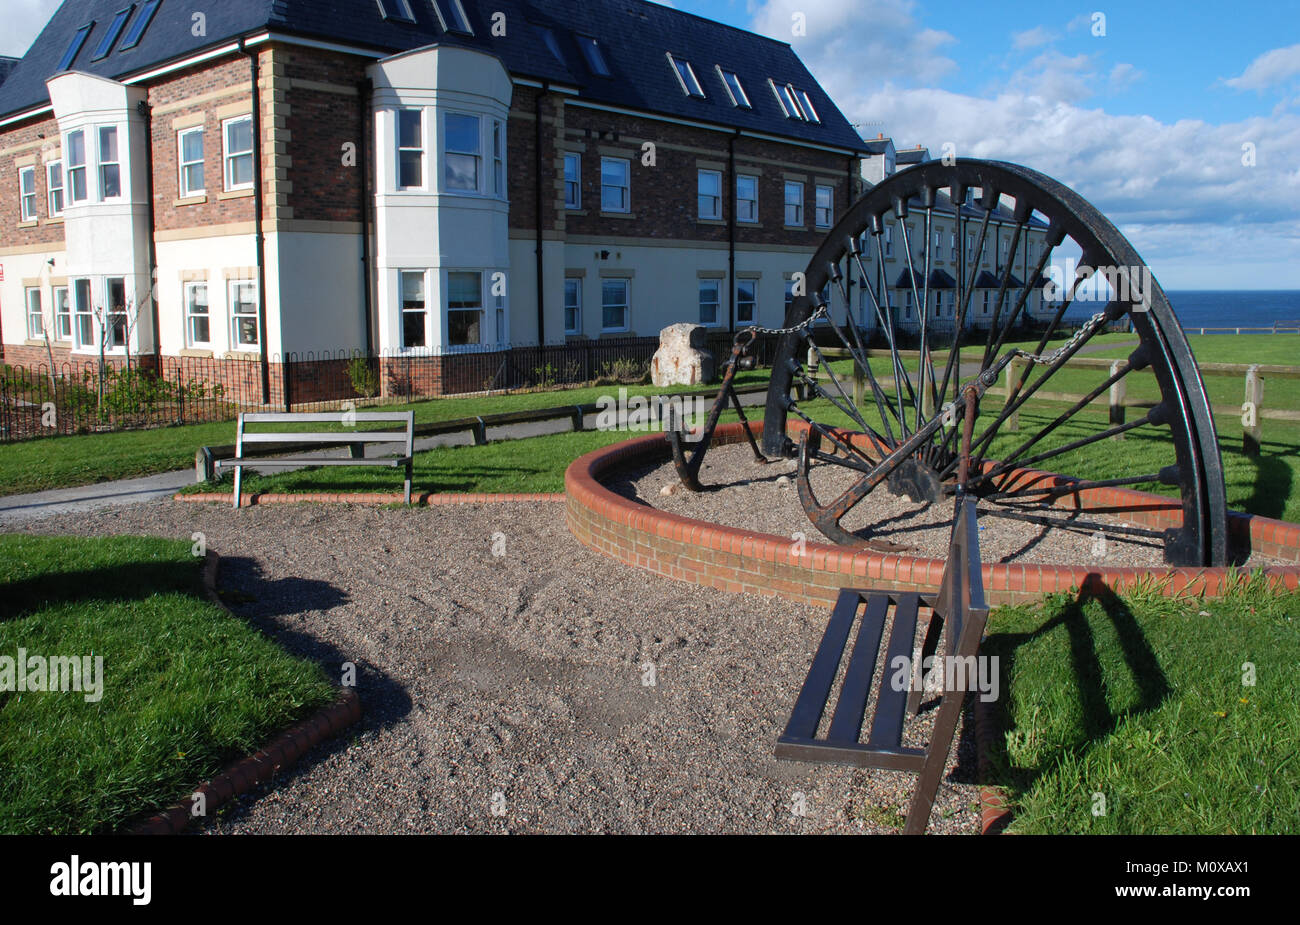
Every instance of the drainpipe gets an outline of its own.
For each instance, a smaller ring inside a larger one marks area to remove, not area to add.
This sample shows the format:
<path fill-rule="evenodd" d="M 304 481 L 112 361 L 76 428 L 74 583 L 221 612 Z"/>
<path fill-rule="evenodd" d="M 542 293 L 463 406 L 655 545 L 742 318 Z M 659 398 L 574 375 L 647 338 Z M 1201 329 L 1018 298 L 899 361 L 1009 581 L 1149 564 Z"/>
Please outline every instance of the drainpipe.
<path fill-rule="evenodd" d="M 373 83 L 368 77 L 358 83 L 360 108 L 357 159 L 360 176 L 360 203 L 362 242 L 361 262 L 362 266 L 364 326 L 366 355 L 370 356 L 375 354 L 372 315 L 373 311 L 371 282 L 371 246 L 369 217 L 370 205 L 368 199 L 368 170 L 366 133 L 369 120 L 373 90 Z"/>
<path fill-rule="evenodd" d="M 728 137 L 728 179 L 729 187 L 728 244 L 729 274 L 728 278 L 729 290 L 729 320 L 728 329 L 731 334 L 735 334 L 735 300 L 737 284 L 736 279 L 736 211 L 737 207 L 735 153 L 735 143 L 741 132 L 737 129 Z"/>
<path fill-rule="evenodd" d="M 852 319 L 855 327 L 861 328 L 861 317 L 855 314 L 853 306 L 853 290 L 855 279 L 852 267 L 846 259 L 845 268 L 846 291 L 848 298 L 848 304 L 846 308 L 846 317 Z M 846 203 L 843 215 L 847 215 L 854 202 L 853 188 L 856 174 L 857 158 L 851 155 L 847 158 L 846 175 Z"/>
<path fill-rule="evenodd" d="M 545 161 L 542 150 L 542 99 L 549 91 L 549 82 L 543 81 L 542 87 L 535 98 L 535 194 L 536 216 L 536 238 L 535 242 L 536 270 L 538 343 L 539 348 L 545 343 L 544 329 L 545 325 L 543 239 L 542 211 L 543 207 L 543 165 Z"/>
<path fill-rule="evenodd" d="M 147 210 L 148 245 L 147 249 L 149 273 L 152 336 L 154 340 L 154 353 L 158 366 L 157 373 L 161 374 L 161 340 L 159 308 L 156 293 L 157 260 L 155 235 L 156 229 L 155 221 L 153 143 L 152 134 L 152 111 L 146 99 L 137 103 L 137 111 L 144 121 Z"/>
<path fill-rule="evenodd" d="M 261 397 L 262 404 L 270 404 L 269 335 L 267 324 L 265 281 L 265 243 L 263 229 L 264 212 L 262 146 L 258 51 L 247 48 L 242 36 L 239 41 L 239 52 L 248 56 L 250 67 L 250 82 L 252 98 L 252 131 L 254 175 L 254 209 L 259 330 L 262 342 L 260 346 Z"/>

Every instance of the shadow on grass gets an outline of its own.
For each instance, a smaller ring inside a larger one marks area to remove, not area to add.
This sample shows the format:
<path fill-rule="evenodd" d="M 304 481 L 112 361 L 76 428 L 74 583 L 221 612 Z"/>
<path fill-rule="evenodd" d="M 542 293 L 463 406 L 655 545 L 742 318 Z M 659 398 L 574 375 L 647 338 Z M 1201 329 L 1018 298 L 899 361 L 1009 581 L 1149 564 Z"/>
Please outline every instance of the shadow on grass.
<path fill-rule="evenodd" d="M 139 561 L 87 569 L 70 569 L 66 571 L 49 571 L 33 577 L 0 584 L 0 623 L 17 619 L 50 606 L 98 601 L 106 604 L 129 601 L 141 601 L 160 593 L 179 592 L 201 597 L 200 570 L 197 561 L 192 569 L 169 562 Z"/>
<path fill-rule="evenodd" d="M 1128 606 L 1112 590 L 1091 577 L 1089 584 L 1063 611 L 1031 633 L 999 633 L 989 636 L 981 647 L 981 655 L 998 657 L 1001 696 L 988 712 L 988 763 L 992 779 L 985 782 L 1009 787 L 1023 793 L 1040 777 L 1071 757 L 1080 757 L 1113 732 L 1126 717 L 1153 712 L 1167 699 L 1172 690 L 1155 654 Z M 1009 737 L 1018 731 L 1018 719 L 1013 708 L 1016 658 L 1023 647 L 1059 630 L 1068 636 L 1070 664 L 1069 679 L 1073 683 L 1079 702 L 1082 727 L 1080 736 L 1035 767 L 1014 767 L 1006 745 Z M 1114 629 L 1124 662 L 1137 688 L 1135 700 L 1121 709 L 1113 709 L 1094 631 L 1087 618 L 1085 607 L 1090 600 L 1098 603 Z"/>

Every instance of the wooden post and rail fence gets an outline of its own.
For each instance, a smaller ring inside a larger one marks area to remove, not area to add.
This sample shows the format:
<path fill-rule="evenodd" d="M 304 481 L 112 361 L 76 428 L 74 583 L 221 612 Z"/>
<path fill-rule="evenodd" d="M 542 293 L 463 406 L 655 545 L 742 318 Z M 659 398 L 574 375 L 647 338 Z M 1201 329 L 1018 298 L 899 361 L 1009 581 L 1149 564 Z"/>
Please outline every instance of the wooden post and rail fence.
<path fill-rule="evenodd" d="M 1221 418 L 1240 418 L 1243 430 L 1243 451 L 1250 456 L 1259 456 L 1263 421 L 1272 420 L 1300 423 L 1300 410 L 1264 407 L 1264 383 L 1267 378 L 1300 379 L 1300 366 L 1206 362 L 1197 364 L 1204 378 L 1244 377 L 1244 401 L 1239 405 L 1213 404 L 1213 413 Z M 1107 407 L 1110 425 L 1125 423 L 1127 408 L 1149 409 L 1157 403 L 1153 400 L 1128 398 L 1125 379 L 1120 379 L 1110 387 L 1108 395 L 1099 396 L 1090 404 L 1094 407 Z M 1029 361 L 1017 356 L 1004 371 L 1002 387 L 988 390 L 988 396 L 1001 396 L 1006 403 Z M 1074 356 L 1065 363 L 1068 368 L 1105 370 L 1108 376 L 1117 373 L 1124 360 L 1118 359 Z M 853 364 L 852 381 L 853 401 L 862 408 L 864 396 L 868 396 L 867 376 L 855 360 Z M 1039 389 L 1032 400 L 1071 403 L 1082 401 L 1086 395 Z M 819 351 L 826 360 L 852 358 L 848 349 L 824 347 Z M 1019 429 L 1019 410 L 1009 416 L 1005 426 L 1014 431 Z M 919 359 L 919 351 L 901 350 L 897 352 L 902 361 Z M 882 388 L 894 388 L 893 375 L 876 377 Z M 890 353 L 886 350 L 867 350 L 867 357 L 889 358 Z M 937 366 L 946 360 L 947 352 L 934 351 L 932 355 Z M 923 414 L 932 415 L 928 393 L 923 393 Z M 827 377 L 826 373 L 819 369 L 818 378 Z"/>

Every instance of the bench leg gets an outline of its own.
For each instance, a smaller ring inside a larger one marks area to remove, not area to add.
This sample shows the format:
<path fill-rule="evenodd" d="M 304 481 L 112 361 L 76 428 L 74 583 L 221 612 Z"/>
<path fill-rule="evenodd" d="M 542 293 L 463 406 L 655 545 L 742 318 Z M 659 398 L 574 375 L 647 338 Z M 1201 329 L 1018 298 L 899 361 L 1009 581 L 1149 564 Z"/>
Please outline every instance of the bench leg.
<path fill-rule="evenodd" d="M 405 469 L 404 503 L 409 506 L 411 502 L 411 490 L 413 467 L 413 463 L 407 462 Z"/>
<path fill-rule="evenodd" d="M 925 762 L 919 777 L 902 834 L 920 835 L 925 833 L 932 810 L 938 787 L 941 782 L 964 699 L 964 691 L 945 691 L 943 699 L 927 751 Z"/>
<path fill-rule="evenodd" d="M 242 466 L 235 466 L 233 490 L 233 506 L 236 510 L 240 507 L 242 479 Z"/>

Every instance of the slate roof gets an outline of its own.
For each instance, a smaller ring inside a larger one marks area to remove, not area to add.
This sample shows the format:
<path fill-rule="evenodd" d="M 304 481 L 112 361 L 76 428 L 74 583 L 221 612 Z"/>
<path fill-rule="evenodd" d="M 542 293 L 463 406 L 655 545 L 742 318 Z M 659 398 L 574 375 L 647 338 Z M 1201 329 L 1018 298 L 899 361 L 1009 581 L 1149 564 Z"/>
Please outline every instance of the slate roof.
<path fill-rule="evenodd" d="M 0 84 L 3 84 L 15 66 L 19 63 L 20 59 L 7 56 L 0 56 Z"/>
<path fill-rule="evenodd" d="M 0 90 L 0 117 L 48 105 L 46 85 L 78 29 L 92 20 L 95 24 L 71 69 L 117 80 L 265 30 L 337 42 L 390 54 L 438 43 L 469 46 L 499 55 L 513 75 L 577 87 L 580 99 L 759 132 L 861 152 L 866 145 L 787 44 L 644 0 L 461 0 L 475 33 L 473 37 L 441 30 L 430 0 L 410 0 L 415 24 L 383 19 L 376 0 L 227 0 L 205 5 L 206 35 L 192 35 L 193 3 L 163 0 L 138 46 L 90 60 L 115 14 L 128 0 L 65 0 Z M 786 118 L 766 81 L 770 78 L 808 92 L 821 118 L 820 124 Z M 611 78 L 591 74 L 578 47 L 576 34 L 596 37 L 610 66 Z M 704 100 L 684 94 L 665 53 L 690 61 L 707 95 Z M 753 108 L 749 110 L 732 106 L 714 65 L 737 72 Z M 537 27 L 553 29 L 565 61 L 554 58 Z M 491 15 L 505 13 L 506 36 L 491 36 Z"/>

